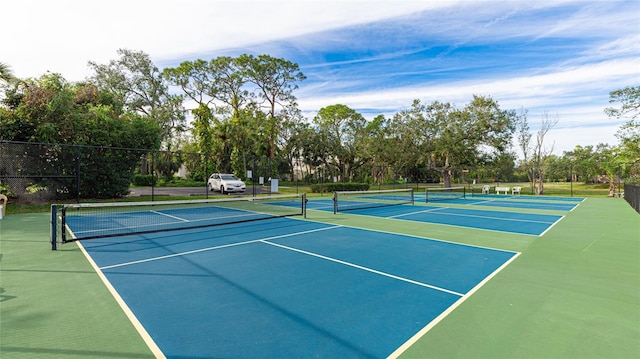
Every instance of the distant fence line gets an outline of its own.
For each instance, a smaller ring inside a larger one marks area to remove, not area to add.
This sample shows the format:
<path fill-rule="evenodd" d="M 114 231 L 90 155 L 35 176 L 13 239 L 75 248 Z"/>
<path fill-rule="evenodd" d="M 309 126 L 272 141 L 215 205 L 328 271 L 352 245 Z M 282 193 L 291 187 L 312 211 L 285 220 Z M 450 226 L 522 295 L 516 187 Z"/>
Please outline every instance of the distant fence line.
<path fill-rule="evenodd" d="M 107 199 L 125 196 L 129 193 L 130 184 L 136 179 L 146 179 L 148 183 L 140 184 L 155 187 L 163 175 L 172 176 L 180 170 L 171 164 L 172 162 L 190 166 L 191 171 L 200 173 L 197 182 L 201 182 L 205 193 L 206 180 L 216 167 L 212 155 L 196 153 L 81 145 L 75 145 L 10 141 L 0 141 L 0 193 L 6 194 L 15 203 L 45 203 L 55 201 L 74 201 L 79 202 L 84 199 Z M 280 162 L 275 164 L 268 157 L 249 159 L 247 168 L 252 171 L 254 178 L 269 178 L 277 175 L 288 175 Z"/>
<path fill-rule="evenodd" d="M 213 172 L 233 172 L 219 167 L 215 156 L 201 153 L 98 146 L 39 143 L 0 140 L 0 193 L 7 195 L 13 203 L 44 203 L 58 201 L 79 201 L 87 199 L 107 199 L 128 196 L 130 184 L 152 187 L 152 201 L 154 196 L 153 188 L 157 187 L 159 179 L 172 177 L 175 172 L 187 176 L 204 189 L 202 193 L 208 195 L 206 188 L 206 179 Z M 334 182 L 357 182 L 371 184 L 372 188 L 380 189 L 380 185 L 418 188 L 422 185 L 438 185 L 438 179 L 426 169 L 417 169 L 400 172 L 384 165 L 373 165 L 361 174 L 351 178 L 329 166 L 313 166 L 293 160 L 276 159 L 264 157 L 253 157 L 244 159 L 245 172 L 239 175 L 247 180 L 247 194 L 261 192 L 259 186 L 265 185 L 262 192 L 269 191 L 268 181 L 273 177 L 285 181 L 301 182 L 307 185 L 314 184 L 322 186 Z M 640 213 L 640 191 L 637 185 L 625 185 L 625 199 Z M 455 185 L 473 185 L 462 170 L 456 177 Z M 175 167 L 176 163 L 181 164 L 180 168 Z"/>
<path fill-rule="evenodd" d="M 206 189 L 206 181 L 210 174 L 216 172 L 233 173 L 230 169 L 221 168 L 215 162 L 215 156 L 201 153 L 97 146 L 25 142 L 0 140 L 0 193 L 7 195 L 13 203 L 51 203 L 57 201 L 74 201 L 79 203 L 83 200 L 108 199 L 128 196 L 131 183 L 137 186 L 148 186 L 152 188 L 151 196 L 154 201 L 154 189 L 162 179 L 171 178 L 177 173 L 192 180 L 203 188 L 202 193 L 208 197 L 209 193 Z M 306 184 L 323 184 L 337 181 L 346 181 L 336 170 L 319 166 L 312 168 L 294 161 L 290 163 L 283 159 L 263 157 L 247 157 L 244 166 L 247 171 L 240 175 L 247 183 L 247 194 L 270 193 L 269 181 L 273 178 L 282 181 L 300 181 Z M 386 176 L 389 169 L 381 168 L 374 169 L 379 180 L 386 183 Z M 403 182 L 403 186 L 410 186 L 408 182 Z"/>
<path fill-rule="evenodd" d="M 640 214 L 640 186 L 638 185 L 624 184 L 624 199 Z"/>

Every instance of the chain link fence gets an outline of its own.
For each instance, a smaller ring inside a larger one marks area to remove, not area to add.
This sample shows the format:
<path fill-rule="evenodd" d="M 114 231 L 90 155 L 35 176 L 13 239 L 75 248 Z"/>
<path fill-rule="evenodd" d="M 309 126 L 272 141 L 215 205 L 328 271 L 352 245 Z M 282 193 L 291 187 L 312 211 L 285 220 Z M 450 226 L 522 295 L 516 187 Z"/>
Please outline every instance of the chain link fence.
<path fill-rule="evenodd" d="M 382 164 L 368 163 L 350 169 L 320 164 L 312 165 L 296 158 L 242 157 L 237 156 L 225 158 L 216 155 L 176 151 L 158 151 L 141 149 L 4 141 L 0 141 L 0 194 L 6 195 L 12 203 L 25 204 L 61 202 L 76 202 L 118 198 L 129 196 L 131 185 L 151 189 L 151 200 L 155 200 L 154 189 L 173 185 L 177 177 L 187 180 L 190 186 L 196 187 L 195 194 L 207 197 L 212 193 L 207 190 L 207 179 L 213 173 L 234 173 L 246 182 L 246 194 L 255 195 L 263 193 L 270 194 L 272 179 L 278 179 L 281 186 L 311 186 L 312 191 L 322 193 L 329 189 L 339 190 L 342 183 L 347 190 L 349 182 L 368 184 L 371 189 L 413 188 L 417 190 L 429 186 L 438 186 L 441 179 L 439 173 L 426 167 L 406 169 L 400 169 Z M 505 177 L 494 170 L 485 168 L 452 169 L 452 186 L 472 186 Z M 637 183 L 640 163 L 620 163 L 615 181 L 617 196 L 621 195 L 622 182 Z M 573 166 L 564 175 L 572 183 L 577 180 Z M 625 191 L 625 197 L 634 195 L 634 189 Z"/>
<path fill-rule="evenodd" d="M 624 193 L 623 195 L 625 200 L 640 214 L 640 185 L 624 184 Z"/>
<path fill-rule="evenodd" d="M 129 195 L 131 185 L 138 187 L 150 187 L 153 201 L 153 189 L 163 186 L 171 186 L 177 177 L 186 180 L 193 186 L 203 188 L 198 192 L 208 198 L 207 179 L 213 172 L 230 173 L 234 172 L 247 183 L 247 192 L 252 194 L 271 193 L 270 180 L 275 179 L 290 181 L 303 181 L 302 174 L 294 171 L 295 165 L 287 161 L 262 157 L 248 158 L 236 161 L 237 171 L 230 170 L 232 160 L 222 161 L 215 155 L 186 152 L 159 151 L 139 149 L 6 141 L 0 141 L 0 193 L 6 195 L 12 203 L 23 204 L 51 203 L 56 201 L 77 202 L 119 198 Z"/>

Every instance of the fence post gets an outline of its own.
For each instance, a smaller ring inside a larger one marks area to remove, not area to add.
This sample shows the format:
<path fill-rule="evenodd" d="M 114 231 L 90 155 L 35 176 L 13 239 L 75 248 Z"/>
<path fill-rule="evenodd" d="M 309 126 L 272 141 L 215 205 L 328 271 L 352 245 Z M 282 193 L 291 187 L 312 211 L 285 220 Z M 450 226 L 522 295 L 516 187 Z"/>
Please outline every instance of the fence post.
<path fill-rule="evenodd" d="M 77 157 L 77 179 L 76 177 L 77 184 L 77 193 L 76 197 L 77 203 L 80 203 L 81 180 L 81 146 L 78 146 Z"/>
<path fill-rule="evenodd" d="M 155 151 L 152 150 L 151 153 L 151 165 L 152 185 L 152 190 L 151 201 L 154 201 L 155 199 L 155 155 Z"/>
<path fill-rule="evenodd" d="M 57 205 L 52 203 L 51 208 L 51 216 L 50 231 L 51 231 L 50 235 L 52 250 L 56 250 L 57 248 Z"/>
<path fill-rule="evenodd" d="M 206 195 L 205 193 L 205 198 L 208 199 L 209 192 L 208 183 L 208 177 L 209 179 L 208 170 L 208 163 L 209 155 L 208 153 L 204 155 L 204 166 L 203 173 L 205 184 L 205 189 Z"/>

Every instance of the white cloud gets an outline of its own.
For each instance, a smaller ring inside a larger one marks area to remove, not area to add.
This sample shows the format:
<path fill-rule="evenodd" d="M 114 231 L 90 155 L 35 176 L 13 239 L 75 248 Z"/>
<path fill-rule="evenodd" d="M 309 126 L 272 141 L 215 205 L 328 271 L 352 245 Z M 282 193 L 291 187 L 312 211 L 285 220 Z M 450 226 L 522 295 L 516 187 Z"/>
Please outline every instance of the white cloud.
<path fill-rule="evenodd" d="M 125 48 L 147 52 L 155 62 L 172 66 L 183 60 L 204 56 L 219 57 L 218 50 L 259 51 L 285 57 L 288 51 L 296 51 L 299 57 L 315 55 L 308 65 L 315 75 L 314 82 L 302 83 L 297 95 L 301 109 L 311 117 L 319 108 L 338 103 L 388 115 L 410 106 L 413 99 L 446 101 L 462 106 L 470 101 L 473 94 L 493 96 L 506 109 L 528 109 L 532 128 L 543 112 L 559 117 L 560 123 L 550 134 L 558 133 L 557 149 L 572 148 L 577 144 L 615 143 L 616 124 L 611 124 L 603 111 L 610 91 L 640 82 L 640 33 L 634 31 L 640 18 L 640 4 L 629 1 L 471 1 L 307 0 L 181 0 L 113 0 L 109 2 L 63 0 L 22 0 L 3 3 L 0 25 L 0 62 L 10 65 L 17 77 L 37 77 L 48 71 L 58 72 L 71 81 L 83 80 L 89 73 L 87 61 L 105 63 L 117 57 L 116 49 Z M 487 48 L 503 44 L 502 51 L 509 51 L 508 46 L 524 46 L 534 59 L 515 57 L 505 60 L 502 52 L 486 53 L 480 65 L 473 56 L 448 57 L 453 53 L 480 47 Z M 342 61 L 324 61 L 324 51 L 338 54 L 358 49 L 357 56 L 345 56 Z M 441 47 L 432 58 L 424 60 L 415 53 L 428 52 L 434 47 Z M 362 36 L 355 42 L 351 34 Z M 395 79 L 407 80 L 396 84 Z"/>
<path fill-rule="evenodd" d="M 486 80 L 451 81 L 436 85 L 429 83 L 402 88 L 394 88 L 384 91 L 361 92 L 356 94 L 349 93 L 310 98 L 298 98 L 302 107 L 318 109 L 331 104 L 342 103 L 355 108 L 397 108 L 399 104 L 406 107 L 416 98 L 429 102 L 436 100 L 455 103 L 461 105 L 469 101 L 473 95 L 490 95 L 501 102 L 502 106 L 508 108 L 518 108 L 522 106 L 529 108 L 553 108 L 563 105 L 567 105 L 567 101 L 576 102 L 592 101 L 594 96 L 600 95 L 599 100 L 603 103 L 608 102 L 608 92 L 628 83 L 628 79 L 638 75 L 638 66 L 636 60 L 616 60 L 580 67 L 561 69 L 538 75 Z M 575 97 L 577 89 L 581 89 L 585 98 Z M 566 99 L 565 94 L 571 94 L 573 98 Z"/>
<path fill-rule="evenodd" d="M 155 59 L 182 59 L 190 55 L 219 49 L 260 43 L 266 41 L 397 16 L 439 6 L 448 6 L 451 2 L 442 4 L 420 1 L 291 1 L 185 0 L 114 0 L 107 2 L 63 0 L 21 0 L 2 4 L 3 14 L 0 24 L 0 61 L 10 64 L 18 77 L 38 77 L 47 71 L 58 72 L 70 81 L 82 80 L 88 74 L 87 61 L 104 63 L 117 57 L 116 49 L 125 48 L 147 52 Z"/>

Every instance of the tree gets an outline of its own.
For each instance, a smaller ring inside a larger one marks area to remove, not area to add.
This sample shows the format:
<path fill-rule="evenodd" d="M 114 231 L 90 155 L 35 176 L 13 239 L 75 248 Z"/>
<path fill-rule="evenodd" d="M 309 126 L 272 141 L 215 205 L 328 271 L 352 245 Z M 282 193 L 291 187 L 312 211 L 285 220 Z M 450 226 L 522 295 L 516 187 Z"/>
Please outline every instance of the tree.
<path fill-rule="evenodd" d="M 185 111 L 182 104 L 183 100 L 182 96 L 176 95 L 170 93 L 168 84 L 163 77 L 161 72 L 153 63 L 148 54 L 140 51 L 133 51 L 119 48 L 118 53 L 120 58 L 103 65 L 93 62 L 89 62 L 89 66 L 96 72 L 89 80 L 96 84 L 98 89 L 108 91 L 116 96 L 116 100 L 121 103 L 124 110 L 137 114 L 157 123 L 162 130 L 161 136 L 167 148 L 171 148 L 171 141 L 174 136 L 179 136 L 185 129 Z"/>
<path fill-rule="evenodd" d="M 267 109 L 267 140 L 269 147 L 269 156 L 274 159 L 276 152 L 276 147 L 277 139 L 280 134 L 285 115 L 289 112 L 288 108 L 297 106 L 296 99 L 292 92 L 298 87 L 295 82 L 304 80 L 306 78 L 299 68 L 298 64 L 286 60 L 281 58 L 275 58 L 268 55 L 261 55 L 257 57 L 245 54 L 240 56 L 238 60 L 240 64 L 244 67 L 247 79 L 257 87 L 257 97 L 262 101 L 258 104 Z"/>
<path fill-rule="evenodd" d="M 64 178 L 41 183 L 58 189 L 54 192 L 73 198 L 79 195 L 84 198 L 110 198 L 124 195 L 128 193 L 134 170 L 140 157 L 140 152 L 125 150 L 121 148 L 145 148 L 149 150 L 157 149 L 160 144 L 160 130 L 157 124 L 138 114 L 126 112 L 108 91 L 101 91 L 91 83 L 69 83 L 60 74 L 47 74 L 38 79 L 23 80 L 17 104 L 5 112 L 0 112 L 0 136 L 4 140 L 51 143 L 46 151 L 32 152 L 15 159 L 13 165 L 21 167 L 26 174 L 40 174 L 45 169 L 55 165 L 57 174 L 76 175 L 80 166 L 80 185 L 74 179 Z M 72 145 L 86 145 L 82 147 L 65 146 Z M 20 193 L 21 188 L 13 192 Z"/>
<path fill-rule="evenodd" d="M 592 183 L 596 181 L 598 173 L 597 169 L 595 156 L 593 146 L 582 146 L 578 145 L 571 151 L 564 152 L 564 157 L 568 158 L 571 163 L 573 177 L 572 182 L 581 181 L 585 183 Z"/>
<path fill-rule="evenodd" d="M 388 165 L 390 162 L 393 148 L 390 144 L 389 134 L 391 121 L 382 115 L 378 115 L 371 121 L 367 123 L 365 130 L 367 135 L 364 139 L 362 148 L 362 152 L 368 154 L 369 160 L 368 175 L 363 177 L 369 177 L 373 183 L 381 183 L 385 181 L 385 177 L 390 174 L 391 169 Z M 414 173 L 414 177 L 419 177 L 417 173 Z"/>
<path fill-rule="evenodd" d="M 214 129 L 216 120 L 214 112 L 216 110 L 215 99 L 211 94 L 216 91 L 212 88 L 214 82 L 212 73 L 209 62 L 200 59 L 193 61 L 188 61 L 182 62 L 177 68 L 165 68 L 162 75 L 172 84 L 179 87 L 183 92 L 185 96 L 196 104 L 196 108 L 192 108 L 193 122 L 192 133 L 194 138 L 196 150 L 201 154 L 203 163 L 208 163 L 208 155 L 218 152 L 215 149 L 216 145 L 214 141 Z M 197 168 L 189 168 L 190 171 L 195 171 Z"/>
<path fill-rule="evenodd" d="M 329 145 L 324 133 L 319 132 L 309 124 L 305 123 L 296 124 L 296 130 L 289 138 L 289 144 L 286 148 L 293 153 L 298 154 L 308 168 L 307 175 L 314 173 L 319 176 L 321 174 L 319 170 L 323 165 L 329 161 Z"/>
<path fill-rule="evenodd" d="M 618 119 L 628 119 L 620 128 L 615 136 L 620 140 L 620 152 L 619 154 L 624 162 L 635 162 L 640 160 L 640 86 L 628 86 L 628 87 L 610 92 L 610 103 L 620 103 L 620 107 L 610 107 L 605 109 L 605 113 L 610 117 Z"/>
<path fill-rule="evenodd" d="M 547 134 L 558 122 L 558 118 L 550 119 L 546 112 L 542 115 L 543 117 L 540 127 L 536 134 L 536 142 L 533 148 L 532 157 L 531 155 L 532 170 L 534 181 L 533 186 L 535 190 L 535 194 L 540 195 L 544 194 L 544 184 L 546 169 L 546 163 L 553 150 L 554 144 L 549 148 L 545 146 L 544 140 Z"/>
<path fill-rule="evenodd" d="M 516 122 L 517 136 L 517 142 L 522 152 L 523 158 L 521 165 L 521 169 L 527 174 L 532 191 L 535 191 L 535 177 L 531 160 L 532 152 L 531 142 L 532 136 L 528 122 L 527 115 L 528 111 L 522 108 Z"/>
<path fill-rule="evenodd" d="M 232 167 L 236 168 L 240 173 L 247 173 L 247 158 L 254 148 L 252 125 L 255 121 L 254 110 L 255 106 L 251 105 L 253 96 L 246 88 L 247 79 L 242 61 L 238 58 L 224 56 L 212 59 L 209 63 L 212 79 L 210 95 L 221 103 L 216 112 L 224 116 L 216 131 L 222 141 L 223 153 L 229 154 L 230 160 L 236 163 Z"/>
<path fill-rule="evenodd" d="M 614 197 L 616 190 L 616 179 L 619 174 L 618 172 L 620 168 L 617 159 L 616 149 L 606 144 L 601 143 L 596 147 L 595 156 L 595 160 L 599 176 L 606 179 L 609 185 L 609 197 Z"/>
<path fill-rule="evenodd" d="M 630 86 L 610 92 L 610 98 L 609 102 L 612 103 L 621 102 L 621 107 L 618 108 L 614 107 L 605 108 L 605 113 L 611 117 L 637 119 L 640 115 L 640 85 L 638 86 Z"/>
<path fill-rule="evenodd" d="M 327 155 L 325 159 L 325 164 L 336 168 L 342 181 L 351 180 L 356 169 L 364 164 L 369 159 L 368 154 L 364 153 L 363 148 L 365 139 L 368 138 L 365 129 L 367 123 L 363 116 L 347 106 L 340 104 L 323 107 L 314 118 L 313 122 L 317 127 L 318 130 L 327 141 Z"/>
<path fill-rule="evenodd" d="M 8 65 L 4 63 L 0 63 L 0 81 L 9 83 L 8 82 L 14 79 L 13 73 Z"/>
<path fill-rule="evenodd" d="M 389 124 L 385 152 L 380 155 L 383 163 L 389 164 L 393 173 L 406 173 L 409 169 L 418 167 L 428 165 L 428 155 L 433 147 L 432 140 L 434 133 L 428 128 L 429 124 L 429 120 L 426 115 L 426 106 L 416 99 L 413 102 L 411 107 L 394 115 Z M 452 106 L 448 104 L 446 106 Z"/>
<path fill-rule="evenodd" d="M 515 112 L 502 110 L 497 102 L 489 97 L 478 96 L 474 95 L 472 101 L 463 108 L 459 109 L 448 103 L 434 102 L 427 106 L 421 104 L 419 100 L 415 100 L 410 110 L 404 111 L 394 118 L 397 128 L 402 128 L 400 139 L 405 136 L 410 136 L 415 142 L 407 146 L 403 146 L 403 150 L 416 155 L 416 159 L 436 171 L 442 176 L 445 187 L 450 187 L 453 171 L 478 165 L 483 153 L 496 153 L 505 152 L 509 147 L 512 135 L 515 129 Z"/>

